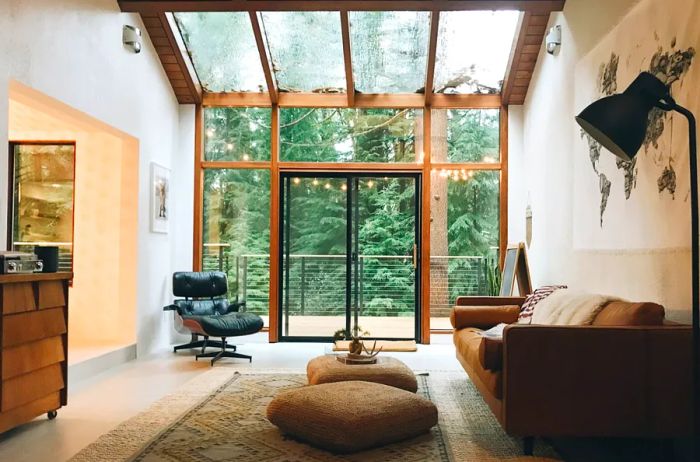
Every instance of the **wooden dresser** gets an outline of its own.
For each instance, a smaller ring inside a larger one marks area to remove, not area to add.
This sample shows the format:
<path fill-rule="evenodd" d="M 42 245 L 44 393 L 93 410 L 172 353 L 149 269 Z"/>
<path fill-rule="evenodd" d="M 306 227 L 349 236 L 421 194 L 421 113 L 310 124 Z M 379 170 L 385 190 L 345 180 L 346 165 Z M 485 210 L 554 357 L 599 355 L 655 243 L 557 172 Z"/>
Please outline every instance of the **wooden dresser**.
<path fill-rule="evenodd" d="M 0 275 L 0 433 L 46 413 L 50 419 L 54 418 L 58 409 L 67 403 L 68 286 L 72 273 L 37 273 L 18 275 Z"/>

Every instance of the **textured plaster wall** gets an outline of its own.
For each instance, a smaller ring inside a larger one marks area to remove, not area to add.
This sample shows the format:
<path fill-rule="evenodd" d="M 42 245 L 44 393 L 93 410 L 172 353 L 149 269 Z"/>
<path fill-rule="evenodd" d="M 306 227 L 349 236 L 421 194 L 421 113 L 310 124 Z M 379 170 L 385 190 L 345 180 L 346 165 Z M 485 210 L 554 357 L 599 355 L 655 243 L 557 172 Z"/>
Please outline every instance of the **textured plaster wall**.
<path fill-rule="evenodd" d="M 143 34 L 143 51 L 138 55 L 125 50 L 121 42 L 122 25 L 129 24 L 144 28 L 137 14 L 120 14 L 116 0 L 37 0 L 33 1 L 5 0 L 0 2 L 0 146 L 6 146 L 8 139 L 8 85 L 13 80 L 39 91 L 136 138 L 139 144 L 138 175 L 138 203 L 130 205 L 137 208 L 137 262 L 131 277 L 137 284 L 136 310 L 137 314 L 136 333 L 139 355 L 146 354 L 169 343 L 172 335 L 171 317 L 160 309 L 171 300 L 170 278 L 173 270 L 191 268 L 191 236 L 184 238 L 191 229 L 191 186 L 186 186 L 189 196 L 177 192 L 171 208 L 171 233 L 155 234 L 149 232 L 149 182 L 150 162 L 156 162 L 173 170 L 173 178 L 188 177 L 180 169 L 191 169 L 191 155 L 185 162 L 183 146 L 189 142 L 180 132 L 180 110 L 169 83 L 147 34 Z M 0 179 L 7 178 L 7 149 L 0 149 Z M 0 190 L 0 217 L 6 214 L 6 190 L 3 186 Z M 0 220 L 0 240 L 5 240 L 5 220 Z M 75 239 L 99 239 L 100 235 L 86 235 Z"/>
<path fill-rule="evenodd" d="M 514 223 L 524 222 L 524 199 L 530 202 L 533 214 L 533 239 L 529 251 L 531 271 L 536 286 L 551 283 L 565 283 L 573 287 L 595 292 L 608 293 L 634 300 L 647 300 L 661 303 L 666 306 L 670 317 L 680 320 L 689 320 L 690 292 L 690 248 L 667 250 L 578 250 L 573 247 L 573 220 L 572 213 L 574 168 L 572 127 L 574 123 L 575 65 L 636 4 L 638 0 L 568 0 L 563 12 L 551 15 L 550 25 L 562 25 L 562 48 L 555 56 L 549 55 L 542 48 L 522 113 L 511 111 L 511 117 L 522 124 L 522 146 L 512 150 L 511 171 L 512 180 L 511 197 L 518 195 L 511 203 L 512 213 Z M 524 240 L 524 227 L 512 227 L 511 240 Z M 597 206 L 599 196 L 590 198 L 592 206 Z M 618 232 L 645 232 L 642 228 Z M 685 171 L 677 174 L 687 175 Z"/>

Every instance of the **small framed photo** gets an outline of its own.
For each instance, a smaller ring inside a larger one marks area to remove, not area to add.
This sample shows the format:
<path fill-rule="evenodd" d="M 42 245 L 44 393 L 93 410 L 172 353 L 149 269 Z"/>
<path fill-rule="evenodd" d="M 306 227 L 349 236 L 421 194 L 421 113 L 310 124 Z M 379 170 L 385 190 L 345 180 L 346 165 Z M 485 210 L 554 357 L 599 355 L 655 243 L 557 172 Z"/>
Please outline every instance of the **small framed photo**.
<path fill-rule="evenodd" d="M 150 182 L 151 193 L 150 208 L 150 231 L 156 233 L 168 233 L 169 227 L 170 203 L 170 169 L 162 166 L 155 163 L 151 163 Z"/>

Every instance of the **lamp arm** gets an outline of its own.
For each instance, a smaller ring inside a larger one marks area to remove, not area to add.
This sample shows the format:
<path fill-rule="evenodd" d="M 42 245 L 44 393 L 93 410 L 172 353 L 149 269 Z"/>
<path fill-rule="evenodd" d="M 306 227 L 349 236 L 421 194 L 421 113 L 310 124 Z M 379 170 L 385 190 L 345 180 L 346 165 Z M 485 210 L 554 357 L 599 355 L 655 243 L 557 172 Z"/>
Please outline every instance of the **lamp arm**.
<path fill-rule="evenodd" d="M 695 117 L 691 111 L 677 104 L 673 104 L 671 109 L 685 116 L 689 125 L 689 156 L 691 203 L 692 260 L 691 264 L 692 288 L 692 299 L 693 365 L 694 403 L 692 403 L 694 415 L 694 430 L 696 438 L 700 435 L 700 313 L 700 283 L 699 242 L 698 191 L 697 148 L 697 123 Z"/>

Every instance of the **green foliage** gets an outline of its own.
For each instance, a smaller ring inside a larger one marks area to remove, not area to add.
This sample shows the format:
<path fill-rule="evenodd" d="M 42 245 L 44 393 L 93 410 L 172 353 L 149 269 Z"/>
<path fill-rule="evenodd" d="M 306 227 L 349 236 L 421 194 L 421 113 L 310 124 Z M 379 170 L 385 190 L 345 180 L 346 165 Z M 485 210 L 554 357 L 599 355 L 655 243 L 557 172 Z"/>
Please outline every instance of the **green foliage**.
<path fill-rule="evenodd" d="M 290 259 L 290 299 L 288 308 L 292 314 L 339 315 L 345 314 L 347 183 L 343 178 L 303 178 L 289 184 L 289 247 L 283 242 L 282 250 L 296 256 Z M 352 302 L 359 301 L 362 315 L 411 316 L 414 312 L 415 277 L 412 262 L 415 226 L 415 185 L 413 179 L 400 177 L 374 178 L 358 179 L 357 210 L 360 260 L 356 268 L 361 274 L 361 291 L 352 293 Z M 232 297 L 245 295 L 250 311 L 267 315 L 269 286 L 269 240 L 270 180 L 268 170 L 206 170 L 204 181 L 204 243 L 227 244 L 224 248 L 206 247 L 204 267 L 215 268 L 222 256 L 222 267 L 228 271 Z M 281 158 L 286 161 L 365 162 L 406 162 L 415 160 L 416 128 L 421 121 L 412 110 L 309 109 L 289 108 L 280 112 Z M 479 256 L 475 259 L 449 259 L 447 267 L 450 300 L 459 295 L 490 293 L 495 275 L 483 268 L 482 257 L 493 256 L 499 238 L 499 171 L 476 172 L 466 181 L 448 180 L 446 206 L 449 256 Z M 205 159 L 212 160 L 270 159 L 269 109 L 226 108 L 205 110 Z M 448 150 L 464 152 L 467 160 L 481 160 L 484 153 L 498 151 L 497 112 L 494 125 L 469 112 L 449 120 Z M 323 255 L 327 258 L 304 257 L 304 299 L 301 295 L 302 261 L 300 255 Z M 281 210 L 281 222 L 286 225 L 285 210 Z"/>

